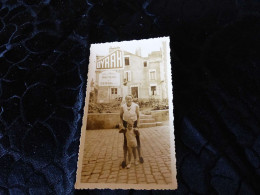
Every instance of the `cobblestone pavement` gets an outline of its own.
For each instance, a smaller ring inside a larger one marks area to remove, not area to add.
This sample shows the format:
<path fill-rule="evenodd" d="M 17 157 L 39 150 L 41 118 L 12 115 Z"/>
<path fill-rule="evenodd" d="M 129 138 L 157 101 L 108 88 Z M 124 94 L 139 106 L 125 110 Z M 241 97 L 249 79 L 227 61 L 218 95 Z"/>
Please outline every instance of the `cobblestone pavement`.
<path fill-rule="evenodd" d="M 170 135 L 168 126 L 158 126 L 156 127 L 144 128 L 140 129 L 140 135 L 142 154 L 144 160 L 144 164 L 134 165 L 133 163 L 130 169 L 124 169 L 120 166 L 123 159 L 123 134 L 118 132 L 118 129 L 104 130 L 87 130 L 85 143 L 81 181 L 83 183 L 113 183 L 144 184 L 169 184 L 172 182 L 171 169 L 170 146 Z"/>

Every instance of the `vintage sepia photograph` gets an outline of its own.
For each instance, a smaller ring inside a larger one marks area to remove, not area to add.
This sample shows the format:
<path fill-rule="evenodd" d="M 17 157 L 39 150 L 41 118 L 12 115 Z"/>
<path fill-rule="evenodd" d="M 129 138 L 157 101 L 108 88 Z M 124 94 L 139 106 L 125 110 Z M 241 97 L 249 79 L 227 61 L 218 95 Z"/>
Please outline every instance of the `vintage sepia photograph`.
<path fill-rule="evenodd" d="M 174 129 L 172 81 L 170 51 L 170 39 L 167 37 L 150 39 L 108 43 L 92 44 L 90 48 L 87 88 L 84 112 L 82 123 L 80 146 L 76 183 L 74 188 L 79 189 L 171 189 L 177 189 L 176 170 L 175 147 Z"/>

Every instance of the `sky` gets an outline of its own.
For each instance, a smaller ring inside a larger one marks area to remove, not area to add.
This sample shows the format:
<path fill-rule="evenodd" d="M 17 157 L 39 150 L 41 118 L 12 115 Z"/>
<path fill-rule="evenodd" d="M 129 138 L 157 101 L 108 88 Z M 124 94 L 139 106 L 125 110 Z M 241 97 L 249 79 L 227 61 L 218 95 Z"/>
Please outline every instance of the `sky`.
<path fill-rule="evenodd" d="M 92 78 L 95 82 L 96 59 L 96 56 L 105 56 L 109 54 L 109 48 L 112 47 L 119 47 L 123 50 L 135 54 L 136 49 L 141 48 L 141 56 L 143 57 L 147 57 L 151 52 L 155 51 L 159 51 L 162 46 L 162 41 L 169 41 L 169 37 L 164 37 L 160 38 L 148 39 L 129 41 L 115 42 L 106 43 L 92 44 L 90 48 L 90 54 L 89 63 L 90 61 L 89 68 L 88 79 L 92 80 Z"/>
<path fill-rule="evenodd" d="M 117 42 L 108 43 L 96 44 L 92 44 L 91 47 L 91 51 L 95 51 L 96 55 L 104 56 L 109 54 L 109 52 L 108 52 L 110 47 L 119 47 L 123 50 L 133 53 L 135 53 L 135 52 L 137 48 L 141 48 L 141 56 L 143 57 L 147 57 L 149 53 L 150 53 L 153 51 L 160 51 L 160 49 L 162 45 L 162 41 L 168 39 L 165 37 L 161 38 L 150 39 L 140 40 L 129 41 Z"/>

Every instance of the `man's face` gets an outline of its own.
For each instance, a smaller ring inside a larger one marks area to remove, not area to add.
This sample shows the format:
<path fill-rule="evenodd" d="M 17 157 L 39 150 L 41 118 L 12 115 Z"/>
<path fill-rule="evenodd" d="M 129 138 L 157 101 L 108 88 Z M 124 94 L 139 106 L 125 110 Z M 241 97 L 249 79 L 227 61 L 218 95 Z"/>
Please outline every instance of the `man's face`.
<path fill-rule="evenodd" d="M 129 105 L 131 105 L 132 101 L 132 97 L 130 96 L 126 96 L 126 103 Z"/>

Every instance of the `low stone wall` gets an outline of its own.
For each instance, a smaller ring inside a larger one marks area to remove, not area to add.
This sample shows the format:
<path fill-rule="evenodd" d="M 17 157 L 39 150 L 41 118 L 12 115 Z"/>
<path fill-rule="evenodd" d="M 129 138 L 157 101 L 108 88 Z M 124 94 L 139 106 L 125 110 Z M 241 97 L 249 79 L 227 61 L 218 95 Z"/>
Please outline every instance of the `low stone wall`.
<path fill-rule="evenodd" d="M 88 113 L 87 124 L 87 130 L 102 129 L 112 129 L 116 128 L 116 124 L 117 126 L 120 122 L 120 117 L 119 113 L 90 113 L 89 115 Z"/>
<path fill-rule="evenodd" d="M 157 110 L 151 111 L 151 114 L 153 118 L 154 118 L 156 122 L 166 121 L 169 120 L 169 111 L 168 109 L 166 110 Z"/>
<path fill-rule="evenodd" d="M 119 113 L 90 113 L 88 114 L 87 123 L 87 130 L 104 129 L 112 129 L 116 128 L 116 124 L 117 126 L 120 122 L 120 117 Z M 156 122 L 166 121 L 169 120 L 169 111 L 167 110 L 158 110 L 154 111 L 151 111 L 151 114 L 153 118 L 154 118 Z"/>

